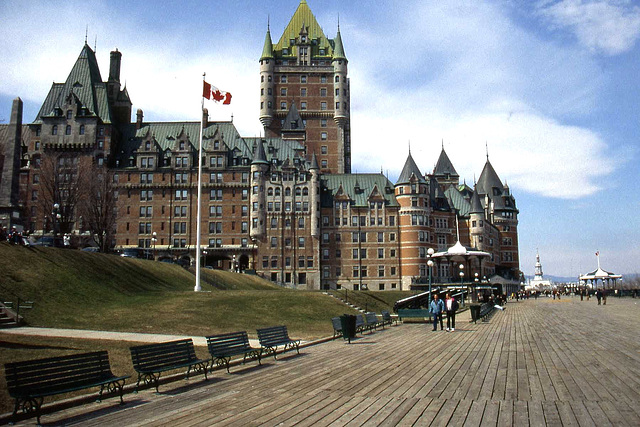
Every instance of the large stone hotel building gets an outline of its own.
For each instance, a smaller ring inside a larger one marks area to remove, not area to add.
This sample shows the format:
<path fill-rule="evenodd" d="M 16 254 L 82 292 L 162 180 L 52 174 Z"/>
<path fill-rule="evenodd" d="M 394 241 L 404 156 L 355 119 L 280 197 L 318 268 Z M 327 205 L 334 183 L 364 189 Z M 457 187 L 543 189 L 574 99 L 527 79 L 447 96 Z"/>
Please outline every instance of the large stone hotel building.
<path fill-rule="evenodd" d="M 260 117 L 265 137 L 242 137 L 232 122 L 209 122 L 207 111 L 203 111 L 202 246 L 205 266 L 252 271 L 284 286 L 311 289 L 339 288 L 381 290 L 405 290 L 428 277 L 429 248 L 442 253 L 456 243 L 491 254 L 487 259 L 466 261 L 463 280 L 497 275 L 510 280 L 519 280 L 517 210 L 514 197 L 500 179 L 488 159 L 473 188 L 463 183 L 442 146 L 434 169 L 424 174 L 409 153 L 398 180 L 394 184 L 381 173 L 351 173 L 350 90 L 348 63 L 339 28 L 334 39 L 327 38 L 307 4 L 302 0 L 276 44 L 268 28 L 256 73 L 260 81 Z M 198 164 L 201 122 L 148 122 L 139 108 L 132 122 L 132 103 L 120 77 L 121 52 L 113 50 L 107 80 L 103 82 L 94 51 L 85 43 L 65 82 L 53 84 L 34 122 L 22 125 L 22 101 L 15 99 L 10 124 L 0 125 L 0 142 L 4 146 L 0 187 L 0 220 L 4 226 L 16 225 L 35 235 L 54 232 L 96 237 L 113 248 L 144 248 L 155 257 L 190 258 L 195 257 Z M 441 257 L 432 269 L 435 282 L 459 281 L 458 261 Z"/>

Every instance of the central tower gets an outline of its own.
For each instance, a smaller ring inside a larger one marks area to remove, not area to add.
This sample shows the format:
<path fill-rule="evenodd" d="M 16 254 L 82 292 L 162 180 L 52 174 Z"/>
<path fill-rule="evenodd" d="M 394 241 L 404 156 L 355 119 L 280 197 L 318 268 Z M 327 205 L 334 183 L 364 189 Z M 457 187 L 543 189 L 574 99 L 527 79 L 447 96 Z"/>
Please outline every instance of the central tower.
<path fill-rule="evenodd" d="M 300 142 L 306 149 L 306 156 L 316 155 L 321 173 L 351 173 L 350 100 L 347 60 L 341 38 L 339 24 L 335 39 L 327 39 L 305 0 L 302 0 L 276 45 L 272 43 L 270 28 L 267 32 L 260 61 L 260 119 L 267 137 L 279 137 Z"/>

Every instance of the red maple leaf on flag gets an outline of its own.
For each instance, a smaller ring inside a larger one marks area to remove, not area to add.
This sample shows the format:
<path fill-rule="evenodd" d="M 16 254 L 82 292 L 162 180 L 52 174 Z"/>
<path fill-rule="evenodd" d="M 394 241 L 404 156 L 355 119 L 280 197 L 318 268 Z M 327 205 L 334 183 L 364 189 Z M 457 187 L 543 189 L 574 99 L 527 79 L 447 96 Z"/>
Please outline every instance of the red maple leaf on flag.
<path fill-rule="evenodd" d="M 220 90 L 214 90 L 216 91 L 212 91 L 212 96 L 215 101 L 219 102 L 223 100 L 224 99 L 224 95 L 222 94 Z"/>

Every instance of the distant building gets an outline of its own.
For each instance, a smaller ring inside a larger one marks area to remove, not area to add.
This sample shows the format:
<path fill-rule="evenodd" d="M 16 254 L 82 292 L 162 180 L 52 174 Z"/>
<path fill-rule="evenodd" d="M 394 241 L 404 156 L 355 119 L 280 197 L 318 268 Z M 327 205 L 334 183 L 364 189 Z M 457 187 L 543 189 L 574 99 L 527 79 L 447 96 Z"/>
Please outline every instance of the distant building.
<path fill-rule="evenodd" d="M 203 110 L 203 265 L 244 271 L 250 270 L 284 286 L 309 289 L 404 290 L 427 279 L 428 249 L 445 250 L 457 241 L 455 221 L 458 217 L 462 245 L 490 253 L 490 260 L 466 266 L 464 281 L 472 281 L 476 272 L 481 277 L 497 275 L 513 281 L 520 281 L 518 249 L 518 209 L 508 186 L 503 184 L 488 159 L 473 189 L 461 181 L 443 146 L 435 167 L 430 173 L 421 173 L 410 152 L 396 184 L 380 173 L 351 174 L 350 99 L 347 62 L 339 29 L 335 39 L 327 39 L 306 2 L 302 0 L 277 44 L 273 44 L 268 30 L 259 64 L 261 84 L 260 119 L 265 129 L 265 138 L 242 137 L 232 122 L 209 122 L 208 112 Z M 120 85 L 121 52 L 112 51 L 108 79 L 103 82 L 93 50 L 86 43 L 65 82 L 53 84 L 34 122 L 23 126 L 19 101 L 9 125 L 0 125 L 0 132 L 5 154 L 0 196 L 0 212 L 13 212 L 13 219 L 35 234 L 52 232 L 100 235 L 117 249 L 139 248 L 154 257 L 193 258 L 196 252 L 197 166 L 201 122 L 147 122 L 140 108 L 131 122 L 132 105 L 127 90 Z M 433 268 L 433 282 L 460 281 L 457 265 L 439 260 Z M 99 207 L 101 216 L 93 218 L 87 206 Z M 61 218 L 53 216 L 52 204 L 59 203 Z M 116 218 L 112 225 L 107 225 L 110 213 Z"/>
<path fill-rule="evenodd" d="M 536 261 L 535 265 L 534 278 L 529 280 L 529 281 L 525 287 L 525 291 L 526 290 L 547 291 L 553 289 L 553 282 L 549 280 L 545 280 L 543 276 L 543 272 L 539 254 L 537 251 L 536 256 Z"/>

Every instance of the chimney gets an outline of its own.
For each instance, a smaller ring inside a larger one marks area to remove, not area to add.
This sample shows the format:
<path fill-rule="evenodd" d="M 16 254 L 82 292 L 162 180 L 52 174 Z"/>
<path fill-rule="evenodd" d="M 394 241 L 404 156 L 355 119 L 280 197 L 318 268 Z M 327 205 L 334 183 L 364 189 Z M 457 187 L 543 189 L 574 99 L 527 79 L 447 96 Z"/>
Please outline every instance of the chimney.
<path fill-rule="evenodd" d="M 136 130 L 140 129 L 142 127 L 143 123 L 143 111 L 142 109 L 138 109 L 136 115 Z"/>
<path fill-rule="evenodd" d="M 208 119 L 208 109 L 204 107 L 203 112 L 202 121 L 203 125 L 203 129 L 205 129 L 207 128 L 209 124 Z"/>
<path fill-rule="evenodd" d="M 7 128 L 7 136 L 4 147 L 4 163 L 0 178 L 0 210 L 19 206 L 20 201 L 19 194 L 19 185 L 20 171 L 22 152 L 22 125 L 23 103 L 20 98 L 13 99 L 10 122 Z"/>
<path fill-rule="evenodd" d="M 111 51 L 110 56 L 109 81 L 120 82 L 120 78 L 121 54 L 116 47 L 115 51 Z"/>

